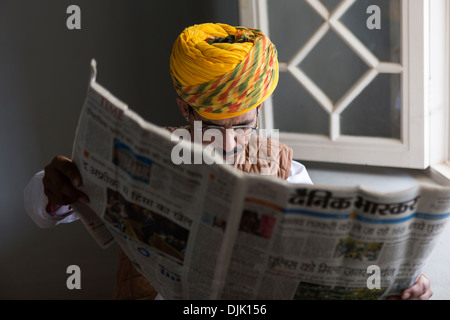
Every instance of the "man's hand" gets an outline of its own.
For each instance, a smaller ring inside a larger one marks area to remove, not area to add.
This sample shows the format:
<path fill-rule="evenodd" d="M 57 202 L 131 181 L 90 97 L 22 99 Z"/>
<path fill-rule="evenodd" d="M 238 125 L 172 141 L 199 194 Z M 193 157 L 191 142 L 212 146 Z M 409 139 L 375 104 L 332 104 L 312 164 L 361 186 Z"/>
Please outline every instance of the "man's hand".
<path fill-rule="evenodd" d="M 411 288 L 406 289 L 402 292 L 401 296 L 397 296 L 389 297 L 390 300 L 426 300 L 430 299 L 433 293 L 430 287 L 430 282 L 429 278 L 425 275 L 421 274 L 415 284 Z"/>
<path fill-rule="evenodd" d="M 47 207 L 47 211 L 51 212 L 50 206 L 68 205 L 76 202 L 87 203 L 89 200 L 87 195 L 77 189 L 82 183 L 81 176 L 77 167 L 69 158 L 62 156 L 56 156 L 52 161 L 52 162 L 45 167 L 45 174 L 43 178 L 44 192 L 47 197 L 50 205 Z"/>

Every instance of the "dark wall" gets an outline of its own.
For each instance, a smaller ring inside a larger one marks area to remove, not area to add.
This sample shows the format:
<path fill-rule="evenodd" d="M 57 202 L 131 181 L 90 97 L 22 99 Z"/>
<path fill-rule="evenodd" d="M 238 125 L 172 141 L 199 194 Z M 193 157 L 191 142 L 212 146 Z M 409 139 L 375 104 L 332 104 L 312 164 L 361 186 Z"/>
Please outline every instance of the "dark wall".
<path fill-rule="evenodd" d="M 27 215 L 23 205 L 23 191 L 30 178 L 58 154 L 70 155 L 76 126 L 87 88 L 91 58 L 97 59 L 98 72 L 97 81 L 146 119 L 158 125 L 176 125 L 184 123 L 175 103 L 175 93 L 170 81 L 169 70 L 169 57 L 174 40 L 185 27 L 196 23 L 219 22 L 238 25 L 238 0 L 200 0 L 128 1 L 122 0 L 64 1 L 60 0 L 0 2 L 0 144 L 1 148 L 0 167 L 2 175 L 0 182 L 1 221 L 0 226 L 0 299 L 108 299 L 112 296 L 117 260 L 117 245 L 106 250 L 100 249 L 81 224 L 77 222 L 52 229 L 39 229 Z M 66 268 L 73 263 L 81 267 L 82 290 L 68 290 L 66 286 Z M 68 30 L 66 26 L 67 15 L 66 10 L 69 5 L 78 5 L 81 10 L 81 30 Z"/>

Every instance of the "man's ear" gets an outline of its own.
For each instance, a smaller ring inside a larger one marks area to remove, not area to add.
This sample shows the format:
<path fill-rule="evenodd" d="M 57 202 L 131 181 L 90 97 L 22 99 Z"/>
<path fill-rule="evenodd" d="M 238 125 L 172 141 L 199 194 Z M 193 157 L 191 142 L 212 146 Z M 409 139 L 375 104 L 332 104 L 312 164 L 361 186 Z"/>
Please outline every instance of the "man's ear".
<path fill-rule="evenodd" d="M 176 99 L 177 101 L 178 106 L 184 118 L 189 118 L 189 105 L 178 96 Z"/>
<path fill-rule="evenodd" d="M 261 113 L 261 110 L 262 104 L 260 104 L 260 105 L 256 107 L 256 112 L 258 118 Z"/>

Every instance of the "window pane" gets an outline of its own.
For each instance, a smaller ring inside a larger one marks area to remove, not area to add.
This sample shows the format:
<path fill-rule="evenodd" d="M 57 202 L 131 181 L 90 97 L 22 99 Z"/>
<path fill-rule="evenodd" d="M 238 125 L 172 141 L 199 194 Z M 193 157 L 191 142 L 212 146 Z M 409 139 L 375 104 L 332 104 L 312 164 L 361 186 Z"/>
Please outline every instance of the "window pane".
<path fill-rule="evenodd" d="M 393 62 L 400 63 L 401 49 L 400 51 L 401 41 L 401 21 L 400 0 L 357 0 L 340 19 L 361 42 L 382 61 L 387 62 Z M 367 26 L 367 21 L 373 14 L 366 11 L 370 5 L 377 5 L 380 9 L 380 29 L 369 29 Z"/>
<path fill-rule="evenodd" d="M 401 139 L 401 117 L 401 74 L 379 74 L 347 107 L 341 114 L 340 134 L 347 135 Z M 341 37 L 338 33 L 339 29 L 330 28 L 318 41 L 308 54 L 296 66 L 307 75 L 328 97 L 333 104 L 337 104 L 370 68 Z M 339 19 L 381 62 L 401 63 L 401 0 L 356 0 Z M 273 96 L 274 108 L 274 126 L 284 132 L 330 135 L 330 116 L 289 71 L 281 71 L 279 85 Z M 284 0 L 267 0 L 270 34 L 271 39 L 277 46 L 280 62 L 290 62 L 295 55 L 318 29 L 323 24 L 323 20 L 311 6 L 315 2 Z M 332 13 L 343 0 L 318 0 Z M 373 16 L 379 19 L 381 29 L 368 29 L 367 22 Z M 367 13 L 368 8 L 373 4 L 380 10 Z"/>
<path fill-rule="evenodd" d="M 347 92 L 368 69 L 368 67 L 344 42 L 334 31 L 328 31 L 326 34 L 314 48 L 310 54 L 301 62 L 299 66 L 325 93 L 331 100 L 335 103 Z"/>
<path fill-rule="evenodd" d="M 269 32 L 271 41 L 277 46 L 279 61 L 284 62 L 288 62 L 299 50 L 324 21 L 305 1 L 279 0 L 268 0 L 269 24 Z"/>
<path fill-rule="evenodd" d="M 322 4 L 328 9 L 328 11 L 332 12 L 335 8 L 342 0 L 321 0 Z"/>
<path fill-rule="evenodd" d="M 401 91 L 400 93 L 401 83 L 400 74 L 379 74 L 369 86 L 345 109 L 341 115 L 341 133 L 345 135 L 378 137 L 400 139 Z"/>
<path fill-rule="evenodd" d="M 289 72 L 280 72 L 279 84 L 273 95 L 273 101 L 274 127 L 283 132 L 288 132 L 329 135 L 329 116 L 302 86 L 298 82 Z"/>

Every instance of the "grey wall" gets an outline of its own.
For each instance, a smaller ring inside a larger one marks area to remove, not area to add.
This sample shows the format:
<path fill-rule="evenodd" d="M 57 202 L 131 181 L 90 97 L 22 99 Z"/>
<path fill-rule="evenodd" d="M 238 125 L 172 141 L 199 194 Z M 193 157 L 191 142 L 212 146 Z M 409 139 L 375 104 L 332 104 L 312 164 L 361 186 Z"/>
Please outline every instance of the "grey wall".
<path fill-rule="evenodd" d="M 239 25 L 237 0 L 200 0 L 128 1 L 124 0 L 68 1 L 57 0 L 23 1 L 14 0 L 0 2 L 0 144 L 1 148 L 0 167 L 1 172 L 0 187 L 1 216 L 0 223 L 0 299 L 109 299 L 112 295 L 117 264 L 117 245 L 106 250 L 99 248 L 80 222 L 59 226 L 53 229 L 39 229 L 25 212 L 23 205 L 23 191 L 30 178 L 58 154 L 70 156 L 76 125 L 87 87 L 90 59 L 96 58 L 98 66 L 98 81 L 146 119 L 160 125 L 176 125 L 184 123 L 175 103 L 175 93 L 171 85 L 169 74 L 169 57 L 174 40 L 185 27 L 196 23 L 217 22 Z M 81 290 L 68 290 L 66 286 L 66 268 L 73 263 L 81 267 Z M 73 3 L 81 8 L 81 30 L 67 30 L 66 25 L 66 9 Z"/>

